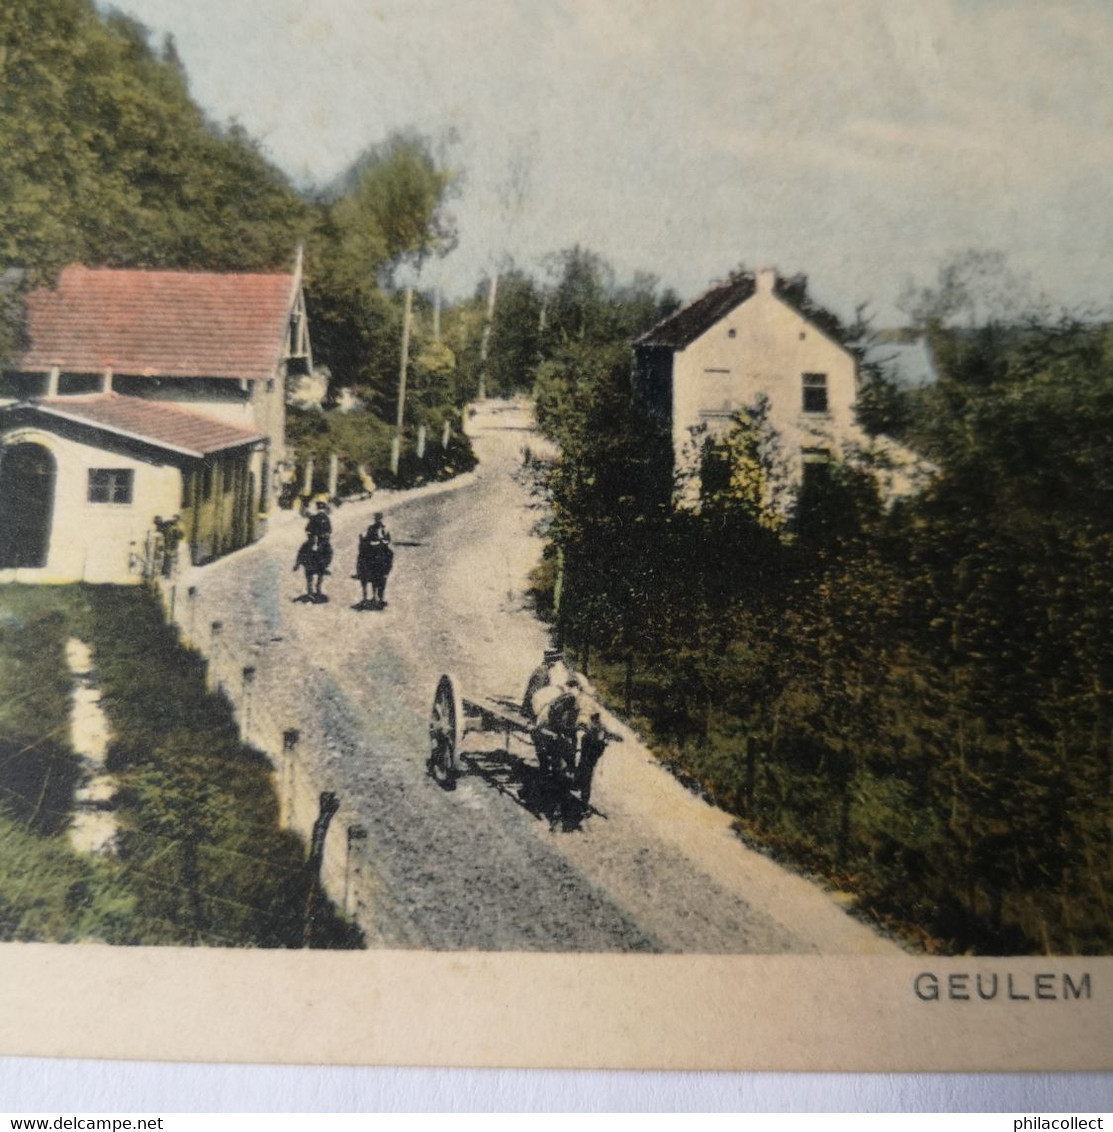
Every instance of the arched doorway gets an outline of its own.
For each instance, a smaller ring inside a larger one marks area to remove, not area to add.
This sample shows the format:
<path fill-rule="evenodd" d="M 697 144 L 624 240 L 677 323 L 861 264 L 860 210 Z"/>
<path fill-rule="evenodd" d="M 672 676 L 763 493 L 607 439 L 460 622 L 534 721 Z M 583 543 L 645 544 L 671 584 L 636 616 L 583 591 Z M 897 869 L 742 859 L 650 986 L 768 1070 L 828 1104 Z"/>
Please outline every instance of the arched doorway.
<path fill-rule="evenodd" d="M 49 548 L 55 489 L 55 461 L 50 452 L 40 444 L 26 442 L 0 448 L 0 568 L 41 567 L 46 565 Z"/>

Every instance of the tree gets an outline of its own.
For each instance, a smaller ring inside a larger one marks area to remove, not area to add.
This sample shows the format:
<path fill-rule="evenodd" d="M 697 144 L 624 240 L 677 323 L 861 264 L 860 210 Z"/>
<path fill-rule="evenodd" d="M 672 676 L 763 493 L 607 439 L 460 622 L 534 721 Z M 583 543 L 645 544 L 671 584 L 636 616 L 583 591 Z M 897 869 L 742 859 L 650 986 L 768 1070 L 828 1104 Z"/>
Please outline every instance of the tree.
<path fill-rule="evenodd" d="M 1045 305 L 1033 295 L 1031 281 L 1009 270 L 1005 254 L 996 250 L 972 249 L 950 258 L 941 265 L 934 285 L 920 285 L 907 281 L 898 300 L 898 308 L 905 312 L 916 329 L 934 331 L 947 326 L 981 327 L 992 324 L 1015 324 L 1026 320 L 1036 313 L 1046 313 Z"/>
<path fill-rule="evenodd" d="M 457 174 L 437 162 L 430 139 L 411 132 L 395 132 L 382 142 L 366 150 L 338 180 L 331 192 L 331 219 L 338 237 L 338 246 L 332 249 L 343 261 L 343 272 L 357 278 L 368 277 L 389 285 L 394 272 L 404 264 L 418 269 L 432 255 L 445 255 L 456 244 L 455 222 L 446 207 Z"/>
<path fill-rule="evenodd" d="M 430 139 L 411 133 L 396 133 L 364 153 L 322 196 L 315 228 L 307 248 L 307 300 L 314 329 L 315 354 L 329 367 L 337 384 L 370 387 L 384 398 L 383 413 L 396 385 L 401 320 L 384 289 L 401 268 L 419 269 L 430 256 L 447 254 L 455 242 L 455 227 L 446 206 L 457 175 L 437 162 Z"/>
<path fill-rule="evenodd" d="M 535 368 L 541 356 L 542 333 L 541 320 L 543 300 L 534 281 L 519 270 L 510 267 L 499 274 L 498 302 L 491 327 L 487 364 L 489 379 L 487 393 L 500 397 L 533 389 Z M 477 290 L 477 302 L 481 302 L 488 285 L 484 281 Z"/>
<path fill-rule="evenodd" d="M 22 269 L 24 287 L 48 282 L 68 262 L 102 265 L 252 270 L 287 266 L 307 225 L 308 208 L 239 127 L 220 128 L 207 121 L 190 99 L 182 67 L 170 44 L 159 58 L 151 48 L 144 27 L 121 14 L 100 15 L 89 0 L 15 0 L 0 7 L 0 206 L 5 220 L 0 232 L 0 267 Z M 7 316 L 0 346 L 10 354 L 18 318 L 17 304 Z"/>
<path fill-rule="evenodd" d="M 553 281 L 546 306 L 546 333 L 548 342 L 565 343 L 574 340 L 600 341 L 621 338 L 621 332 L 614 319 L 611 298 L 614 281 L 612 268 L 597 254 L 578 245 L 549 257 L 548 272 Z"/>

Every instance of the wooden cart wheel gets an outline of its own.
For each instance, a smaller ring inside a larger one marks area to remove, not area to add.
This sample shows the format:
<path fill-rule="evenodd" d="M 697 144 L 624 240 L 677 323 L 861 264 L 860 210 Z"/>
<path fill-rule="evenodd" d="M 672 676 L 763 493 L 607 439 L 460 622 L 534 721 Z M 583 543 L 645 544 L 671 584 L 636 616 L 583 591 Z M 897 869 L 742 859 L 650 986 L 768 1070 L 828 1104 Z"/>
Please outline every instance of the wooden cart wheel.
<path fill-rule="evenodd" d="M 430 745 L 430 771 L 435 780 L 447 790 L 454 786 L 457 773 L 457 758 L 463 731 L 463 709 L 457 681 L 451 674 L 443 674 L 438 682 L 431 710 L 429 727 Z"/>

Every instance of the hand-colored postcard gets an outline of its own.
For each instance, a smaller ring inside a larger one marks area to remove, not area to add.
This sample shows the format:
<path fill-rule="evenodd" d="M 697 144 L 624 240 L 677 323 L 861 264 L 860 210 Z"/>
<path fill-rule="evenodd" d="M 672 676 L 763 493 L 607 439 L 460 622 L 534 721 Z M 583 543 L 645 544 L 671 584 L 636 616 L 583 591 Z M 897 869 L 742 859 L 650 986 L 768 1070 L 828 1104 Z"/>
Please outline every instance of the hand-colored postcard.
<path fill-rule="evenodd" d="M 193 0 L 9 0 L 0 12 L 0 1053 L 24 1055 L 432 1065 L 846 1070 L 1113 1069 L 1113 274 L 1109 273 L 1113 15 L 1103 3 L 702 0 L 482 0 Z"/>

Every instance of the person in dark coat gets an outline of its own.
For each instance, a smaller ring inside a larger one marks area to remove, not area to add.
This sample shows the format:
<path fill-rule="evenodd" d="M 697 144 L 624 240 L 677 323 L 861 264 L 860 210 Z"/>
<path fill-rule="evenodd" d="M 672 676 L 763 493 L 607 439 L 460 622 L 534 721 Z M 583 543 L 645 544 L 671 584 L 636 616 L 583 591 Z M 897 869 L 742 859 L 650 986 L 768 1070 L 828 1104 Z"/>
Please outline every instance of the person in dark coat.
<path fill-rule="evenodd" d="M 328 601 L 322 590 L 323 577 L 331 573 L 329 568 L 333 555 L 331 540 L 332 528 L 326 501 L 320 498 L 316 503 L 314 512 L 308 516 L 305 541 L 299 549 L 293 570 L 304 569 L 306 581 L 306 594 L 302 600 L 317 602 Z"/>
<path fill-rule="evenodd" d="M 385 586 L 394 561 L 390 535 L 383 522 L 383 514 L 379 512 L 374 515 L 372 524 L 365 533 L 360 535 L 355 577 L 360 581 L 362 593 L 360 608 L 384 609 L 385 605 Z M 371 586 L 371 600 L 368 602 L 368 590 Z"/>
<path fill-rule="evenodd" d="M 309 515 L 306 530 L 307 537 L 317 549 L 322 541 L 331 543 L 332 526 L 327 502 L 320 498 L 315 505 L 315 511 Z"/>

